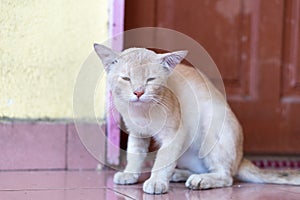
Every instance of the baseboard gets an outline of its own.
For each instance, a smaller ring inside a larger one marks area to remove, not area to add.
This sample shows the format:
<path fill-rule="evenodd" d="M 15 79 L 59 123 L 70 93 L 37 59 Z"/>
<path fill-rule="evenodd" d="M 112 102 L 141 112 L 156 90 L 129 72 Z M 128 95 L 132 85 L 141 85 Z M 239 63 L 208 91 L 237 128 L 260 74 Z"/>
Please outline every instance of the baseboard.
<path fill-rule="evenodd" d="M 69 122 L 50 122 L 42 121 L 36 122 L 32 121 L 28 122 L 24 121 L 0 122 L 0 150 L 1 154 L 0 165 L 0 170 L 55 170 L 93 170 L 99 168 L 99 163 L 84 147 L 79 138 L 75 125 Z M 271 156 L 267 155 L 251 156 L 247 156 L 254 164 L 261 168 L 284 169 L 300 169 L 300 156 Z M 103 148 L 105 148 L 105 141 L 99 141 L 99 145 L 104 145 Z M 105 123 L 102 128 L 105 129 Z"/>
<path fill-rule="evenodd" d="M 92 157 L 81 143 L 75 127 L 73 123 L 49 122 L 42 121 L 38 122 L 15 121 L 13 122 L 0 122 L 0 149 L 1 153 L 0 166 L 0 170 L 77 170 L 96 169 L 98 165 L 98 161 Z M 100 141 L 98 145 L 102 145 Z"/>
<path fill-rule="evenodd" d="M 260 168 L 273 169 L 300 169 L 300 156 L 282 155 L 277 155 L 279 156 L 273 155 L 257 155 L 253 156 L 246 156 L 246 158 L 247 158 L 253 162 L 256 166 Z"/>

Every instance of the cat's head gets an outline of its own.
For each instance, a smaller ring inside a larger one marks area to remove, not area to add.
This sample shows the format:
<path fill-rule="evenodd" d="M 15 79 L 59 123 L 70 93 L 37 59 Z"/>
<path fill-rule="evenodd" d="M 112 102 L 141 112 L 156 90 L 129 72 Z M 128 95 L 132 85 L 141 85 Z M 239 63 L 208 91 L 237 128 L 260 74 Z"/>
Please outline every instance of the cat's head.
<path fill-rule="evenodd" d="M 120 53 L 115 52 L 111 49 L 103 45 L 95 44 L 94 48 L 97 54 L 100 58 L 104 66 L 107 73 L 108 83 L 115 97 L 122 101 L 133 103 L 137 102 L 144 103 L 155 101 L 159 98 L 165 88 L 166 83 L 168 78 L 177 64 L 179 64 L 186 55 L 188 51 L 179 51 L 162 54 L 158 54 L 150 50 L 142 48 L 130 48 Z"/>

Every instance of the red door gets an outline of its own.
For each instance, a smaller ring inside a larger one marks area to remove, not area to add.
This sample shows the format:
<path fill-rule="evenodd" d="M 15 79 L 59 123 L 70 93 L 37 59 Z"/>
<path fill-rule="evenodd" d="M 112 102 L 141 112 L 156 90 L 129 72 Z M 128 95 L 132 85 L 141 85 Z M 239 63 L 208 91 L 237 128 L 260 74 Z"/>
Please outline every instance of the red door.
<path fill-rule="evenodd" d="M 150 0 L 143 1 L 137 0 L 126 1 L 125 10 L 125 30 L 146 26 L 169 28 L 183 33 L 198 41 L 210 54 L 219 68 L 225 84 L 228 101 L 237 115 L 244 129 L 246 153 L 273 154 L 300 154 L 300 40 L 299 36 L 300 26 L 300 0 L 275 0 L 271 1 L 255 0 Z"/>

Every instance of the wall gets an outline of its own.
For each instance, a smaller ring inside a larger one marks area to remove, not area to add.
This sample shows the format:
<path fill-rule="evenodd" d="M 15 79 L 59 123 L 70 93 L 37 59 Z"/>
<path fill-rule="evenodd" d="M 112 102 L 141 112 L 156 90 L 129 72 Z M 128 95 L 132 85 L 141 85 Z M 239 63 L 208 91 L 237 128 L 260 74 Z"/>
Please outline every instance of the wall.
<path fill-rule="evenodd" d="M 107 0 L 89 0 L 85 1 L 73 0 L 4 0 L 1 1 L 0 26 L 0 118 L 37 119 L 43 118 L 52 119 L 68 119 L 73 117 L 72 102 L 73 90 L 77 75 L 80 69 L 81 65 L 93 50 L 93 42 L 103 42 L 108 37 L 108 9 Z M 104 94 L 104 86 L 101 86 L 96 96 L 99 106 L 97 115 L 103 116 L 104 104 L 103 96 Z"/>

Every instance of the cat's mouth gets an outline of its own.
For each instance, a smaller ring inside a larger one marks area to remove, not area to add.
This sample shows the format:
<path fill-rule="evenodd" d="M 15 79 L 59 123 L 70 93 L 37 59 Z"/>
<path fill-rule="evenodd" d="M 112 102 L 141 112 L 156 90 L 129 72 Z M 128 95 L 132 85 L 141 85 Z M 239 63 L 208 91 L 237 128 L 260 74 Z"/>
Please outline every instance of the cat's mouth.
<path fill-rule="evenodd" d="M 128 101 L 131 103 L 144 103 L 148 102 L 148 101 L 141 99 L 135 99 L 133 100 Z"/>
<path fill-rule="evenodd" d="M 150 99 L 142 98 L 134 98 L 136 99 L 131 99 L 130 98 L 129 103 L 136 104 L 140 104 L 149 103 L 152 101 Z"/>
<path fill-rule="evenodd" d="M 148 103 L 141 100 L 136 100 L 134 101 L 129 101 L 129 105 L 135 107 L 142 107 L 146 105 Z"/>

